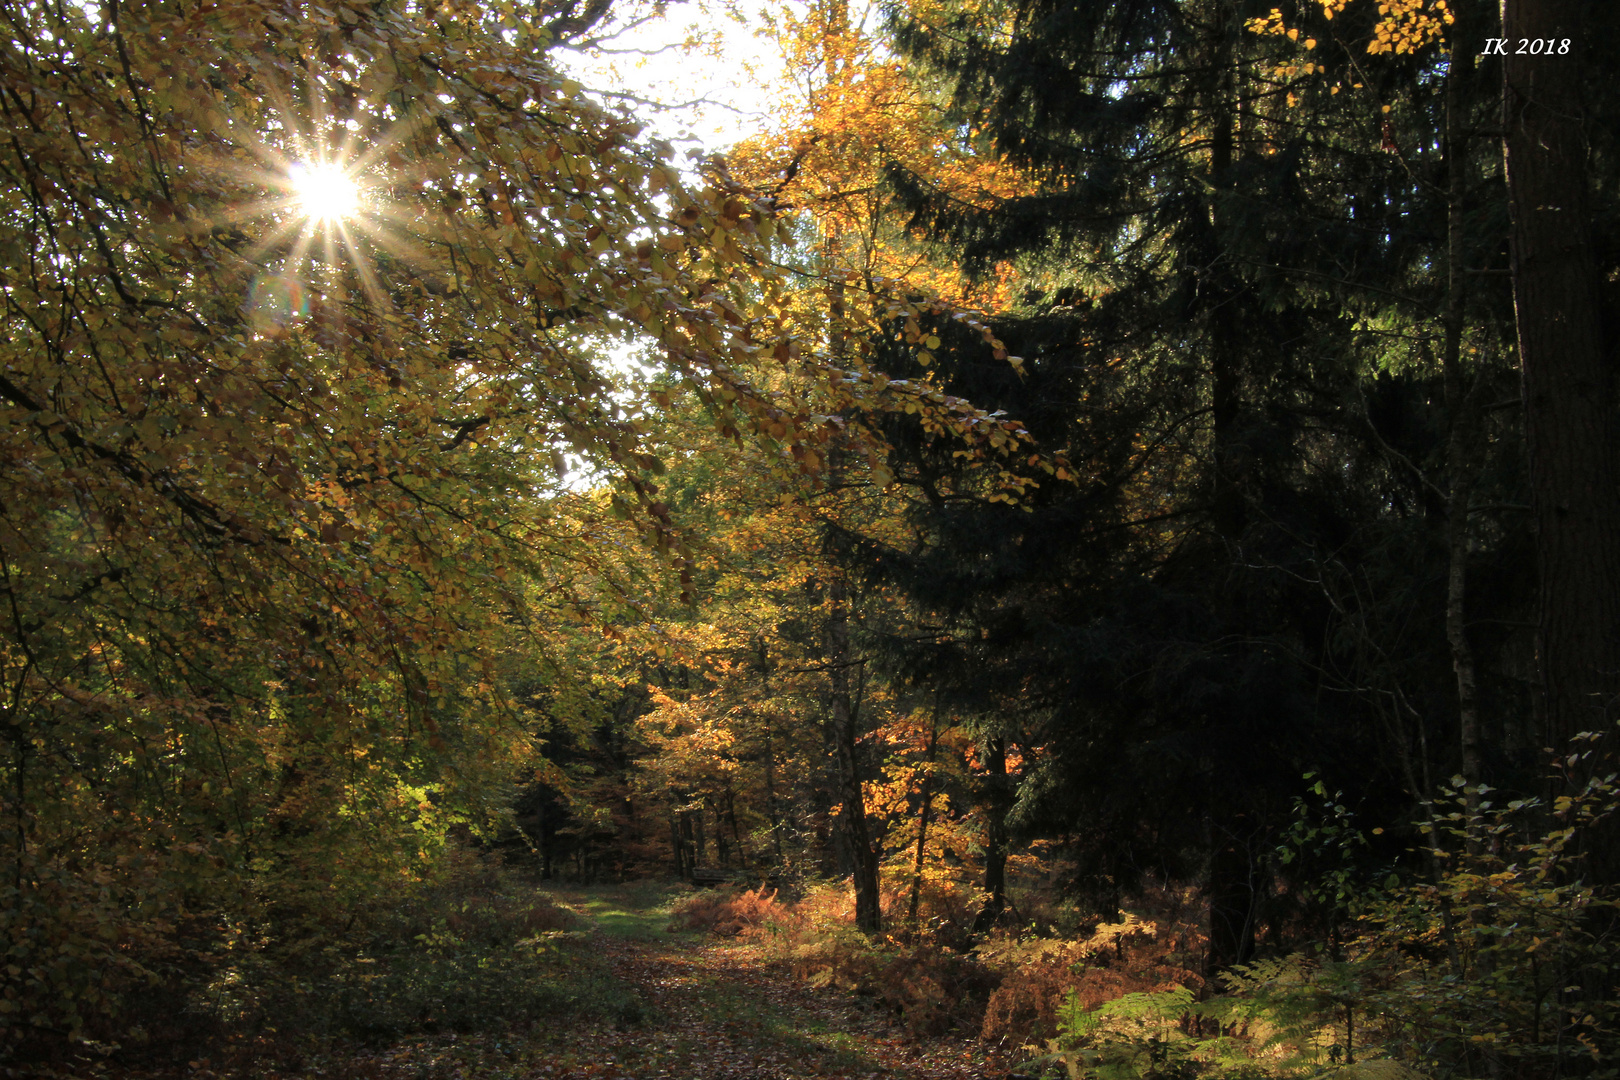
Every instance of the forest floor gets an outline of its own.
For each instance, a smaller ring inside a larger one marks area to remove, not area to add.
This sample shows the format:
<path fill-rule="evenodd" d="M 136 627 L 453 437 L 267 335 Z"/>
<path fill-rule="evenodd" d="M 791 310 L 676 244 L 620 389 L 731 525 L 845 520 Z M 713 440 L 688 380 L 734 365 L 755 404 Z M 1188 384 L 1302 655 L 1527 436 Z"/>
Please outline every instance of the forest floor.
<path fill-rule="evenodd" d="M 584 932 L 571 934 L 570 961 L 582 1008 L 499 1029 L 423 1033 L 368 1043 L 348 1039 L 232 1036 L 228 1045 L 176 1054 L 151 1051 L 134 1060 L 79 1059 L 74 1066 L 21 1070 L 0 1067 L 0 1076 L 95 1077 L 101 1080 L 589 1080 L 970 1080 L 1004 1078 L 1013 1064 L 970 1037 L 915 1037 L 874 998 L 834 988 L 810 986 L 755 942 L 668 929 L 675 889 L 643 887 L 548 889 L 553 901 L 580 918 Z"/>
<path fill-rule="evenodd" d="M 832 988 L 807 986 L 754 942 L 667 931 L 668 912 L 618 903 L 611 895 L 559 892 L 556 899 L 594 921 L 601 948 L 616 975 L 633 987 L 650 1012 L 641 1025 L 578 1032 L 561 1041 L 557 1063 L 538 1069 L 537 1077 L 621 1077 L 639 1080 L 771 1080 L 807 1077 L 931 1080 L 1005 1076 L 1009 1064 L 967 1038 L 913 1038 L 875 999 Z"/>

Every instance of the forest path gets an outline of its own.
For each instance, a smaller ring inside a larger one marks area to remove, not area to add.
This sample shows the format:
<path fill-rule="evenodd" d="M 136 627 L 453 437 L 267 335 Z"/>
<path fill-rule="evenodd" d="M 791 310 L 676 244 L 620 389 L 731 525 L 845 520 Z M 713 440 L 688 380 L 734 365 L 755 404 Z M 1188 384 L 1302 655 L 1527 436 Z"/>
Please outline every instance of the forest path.
<path fill-rule="evenodd" d="M 976 1041 L 957 1038 L 913 1039 L 872 999 L 836 989 L 809 987 L 779 963 L 770 962 L 759 945 L 698 934 L 669 932 L 667 907 L 638 905 L 610 892 L 557 890 L 554 898 L 595 923 L 594 938 L 616 976 L 633 987 L 649 1013 L 638 1025 L 578 1030 L 558 1040 L 556 1064 L 536 1070 L 536 1079 L 584 1077 L 631 1080 L 797 1080 L 801 1078 L 893 1078 L 897 1080 L 957 1080 L 1005 1076 L 1008 1064 L 988 1055 Z"/>

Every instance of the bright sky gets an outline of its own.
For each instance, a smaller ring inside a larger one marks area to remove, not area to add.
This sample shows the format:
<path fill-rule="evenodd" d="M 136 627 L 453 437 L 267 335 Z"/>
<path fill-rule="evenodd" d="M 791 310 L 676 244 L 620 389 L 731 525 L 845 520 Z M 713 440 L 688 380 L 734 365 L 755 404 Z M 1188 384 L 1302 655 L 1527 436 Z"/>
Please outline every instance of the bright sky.
<path fill-rule="evenodd" d="M 765 13 L 804 6 L 797 0 L 676 0 L 663 14 L 612 36 L 604 49 L 588 53 L 558 48 L 550 56 L 568 75 L 611 102 L 615 93 L 634 95 L 635 100 L 619 97 L 649 128 L 647 135 L 665 139 L 682 151 L 699 148 L 715 152 L 769 128 L 780 117 L 773 112 L 771 86 L 781 78 L 783 66 L 776 44 L 762 32 Z M 652 370 L 641 363 L 639 344 L 614 342 L 607 345 L 609 368 L 634 380 Z M 568 455 L 569 470 L 562 479 L 565 487 L 578 491 L 600 484 L 603 475 L 574 455 Z M 615 10 L 629 13 L 649 8 L 646 0 L 621 0 Z"/>
<path fill-rule="evenodd" d="M 685 146 L 719 150 L 772 125 L 770 86 L 781 77 L 782 62 L 775 44 L 762 34 L 762 15 L 799 4 L 756 0 L 681 0 L 668 5 L 665 13 L 612 38 L 606 49 L 591 56 L 560 48 L 551 55 L 590 90 L 628 93 L 672 108 L 660 110 L 637 101 L 629 102 L 636 114 L 651 125 L 650 133 Z"/>

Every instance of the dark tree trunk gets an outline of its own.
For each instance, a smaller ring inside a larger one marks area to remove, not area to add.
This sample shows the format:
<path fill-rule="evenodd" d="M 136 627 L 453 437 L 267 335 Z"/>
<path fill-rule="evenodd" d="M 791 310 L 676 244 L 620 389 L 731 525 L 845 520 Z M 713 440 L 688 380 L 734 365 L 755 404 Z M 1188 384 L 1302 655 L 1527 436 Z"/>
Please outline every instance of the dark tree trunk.
<path fill-rule="evenodd" d="M 535 831 L 536 847 L 541 866 L 541 879 L 548 881 L 552 879 L 552 848 L 551 825 L 545 802 L 541 799 L 536 811 L 537 823 Z"/>
<path fill-rule="evenodd" d="M 1211 518 L 1216 534 L 1231 552 L 1240 551 L 1251 523 L 1249 497 L 1255 467 L 1247 433 L 1249 349 L 1237 312 L 1245 284 L 1238 276 L 1227 248 L 1232 238 L 1233 179 L 1238 152 L 1235 135 L 1239 114 L 1231 40 L 1237 21 L 1236 4 L 1224 0 L 1212 6 L 1206 52 L 1210 64 L 1201 93 L 1209 129 L 1209 225 L 1202 265 L 1210 269 L 1200 277 L 1198 305 L 1207 313 L 1207 351 L 1211 373 L 1212 470 L 1213 474 Z M 1248 959 L 1253 948 L 1256 895 L 1254 871 L 1247 844 L 1245 815 L 1228 804 L 1236 795 L 1213 783 L 1210 793 L 1209 868 L 1205 889 L 1209 904 L 1209 938 L 1208 969 L 1211 975 Z"/>
<path fill-rule="evenodd" d="M 716 850 L 716 862 L 723 867 L 730 867 L 730 852 L 725 833 L 725 817 L 720 805 L 711 800 L 706 799 L 705 803 L 713 811 L 715 828 L 714 833 L 714 839 Z"/>
<path fill-rule="evenodd" d="M 913 877 L 908 908 L 908 922 L 914 927 L 917 922 L 919 914 L 923 872 L 925 863 L 927 831 L 931 822 L 934 772 L 933 765 L 935 760 L 939 730 L 939 708 L 936 700 L 925 759 L 928 768 L 924 775 L 920 794 L 921 804 L 919 812 L 918 831 L 914 858 Z"/>
<path fill-rule="evenodd" d="M 987 897 L 975 919 L 972 932 L 979 934 L 988 931 L 1001 916 L 1006 907 L 1007 815 L 1010 808 L 1011 794 L 1006 762 L 1006 744 L 1002 737 L 986 740 L 986 777 L 983 802 L 986 818 L 984 891 Z"/>
<path fill-rule="evenodd" d="M 1219 819 L 1212 825 L 1211 861 L 1208 878 L 1209 918 L 1209 943 L 1207 973 L 1211 977 L 1234 965 L 1247 962 L 1253 954 L 1258 901 L 1260 896 L 1260 866 L 1254 847 L 1254 828 L 1245 815 L 1238 814 Z"/>
<path fill-rule="evenodd" d="M 780 867 L 783 862 L 782 834 L 783 824 L 776 788 L 775 773 L 775 755 L 770 726 L 774 718 L 767 715 L 766 725 L 765 760 L 766 806 L 776 866 Z"/>
<path fill-rule="evenodd" d="M 827 658 L 831 682 L 830 723 L 838 771 L 841 805 L 838 822 L 848 850 L 855 893 L 857 926 L 867 934 L 881 930 L 878 853 L 870 838 L 857 754 L 857 720 L 851 688 L 852 659 L 849 638 L 847 586 L 841 577 L 835 576 L 830 589 L 830 610 L 826 622 Z"/>
<path fill-rule="evenodd" d="M 748 861 L 748 856 L 740 834 L 740 828 L 735 809 L 735 792 L 728 787 L 725 793 L 725 818 L 731 829 L 733 844 L 739 863 L 746 865 Z"/>
<path fill-rule="evenodd" d="M 1247 522 L 1246 492 L 1252 467 L 1250 450 L 1242 433 L 1246 360 L 1243 336 L 1238 323 L 1236 299 L 1242 283 L 1234 279 L 1232 264 L 1223 249 L 1229 238 L 1229 199 L 1238 119 L 1230 47 L 1231 22 L 1236 18 L 1231 4 L 1223 3 L 1214 6 L 1208 49 L 1210 65 L 1203 94 L 1205 115 L 1209 117 L 1210 156 L 1209 160 L 1210 206 L 1191 304 L 1204 313 L 1207 327 L 1206 349 L 1211 375 L 1212 470 L 1212 517 L 1217 532 L 1230 546 L 1240 543 Z"/>
<path fill-rule="evenodd" d="M 1469 507 L 1480 467 L 1479 396 L 1487 381 L 1482 371 L 1470 382 L 1463 369 L 1461 355 L 1466 309 L 1466 269 L 1463 256 L 1466 225 L 1464 218 L 1465 180 L 1469 170 L 1468 136 L 1462 123 L 1461 85 L 1471 72 L 1472 59 L 1454 53 L 1448 65 L 1445 95 L 1445 155 L 1447 175 L 1447 286 L 1441 362 L 1450 427 L 1447 454 L 1449 481 L 1446 516 L 1448 567 L 1445 625 L 1457 690 L 1461 771 L 1465 781 L 1469 849 L 1474 851 L 1479 843 L 1480 785 L 1483 781 L 1481 714 L 1475 653 L 1468 632 L 1467 564 L 1471 546 Z"/>
<path fill-rule="evenodd" d="M 774 713 L 767 711 L 763 714 L 764 726 L 764 767 L 766 816 L 769 823 L 776 866 L 780 868 L 783 861 L 782 836 L 782 819 L 776 785 L 773 731 L 775 719 Z M 771 695 L 769 678 L 771 672 L 769 654 L 764 638 L 759 636 L 755 643 L 761 679 L 761 697 L 768 701 Z"/>
<path fill-rule="evenodd" d="M 1614 370 L 1602 339 L 1599 286 L 1592 249 L 1585 128 L 1593 121 L 1584 112 L 1582 89 L 1583 52 L 1614 44 L 1587 40 L 1581 24 L 1579 0 L 1503 0 L 1503 33 L 1511 45 L 1504 60 L 1504 154 L 1511 205 L 1513 287 L 1521 363 L 1531 501 L 1537 532 L 1540 676 L 1549 745 L 1561 753 L 1575 732 L 1611 729 L 1612 702 L 1620 682 L 1620 494 Z M 1568 53 L 1519 54 L 1513 47 L 1520 39 L 1569 41 Z M 1592 869 L 1603 882 L 1615 880 L 1614 844 L 1603 842 Z M 1576 782 L 1600 766 L 1592 759 Z M 1612 731 L 1601 749 L 1613 753 Z"/>
<path fill-rule="evenodd" d="M 696 866 L 692 836 L 692 825 L 690 812 L 682 811 L 675 815 L 675 840 L 677 851 L 678 869 L 683 880 L 692 881 L 692 869 Z"/>

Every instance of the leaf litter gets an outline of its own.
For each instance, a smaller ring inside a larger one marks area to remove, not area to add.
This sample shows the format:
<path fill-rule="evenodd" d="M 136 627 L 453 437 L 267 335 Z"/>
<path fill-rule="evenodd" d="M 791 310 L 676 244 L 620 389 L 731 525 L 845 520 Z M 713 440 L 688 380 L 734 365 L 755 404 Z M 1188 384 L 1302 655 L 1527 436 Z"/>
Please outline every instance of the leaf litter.
<path fill-rule="evenodd" d="M 670 935 L 665 942 L 613 937 L 598 933 L 599 945 L 617 977 L 633 986 L 650 1013 L 640 1026 L 618 1025 L 571 1033 L 560 1041 L 558 1062 L 535 1073 L 543 1077 L 601 1077 L 610 1080 L 768 1080 L 816 1077 L 843 1080 L 872 1077 L 936 1080 L 1005 1076 L 1010 1064 L 977 1040 L 955 1037 L 915 1038 L 875 999 L 839 989 L 810 987 L 767 958 L 758 944 Z"/>

